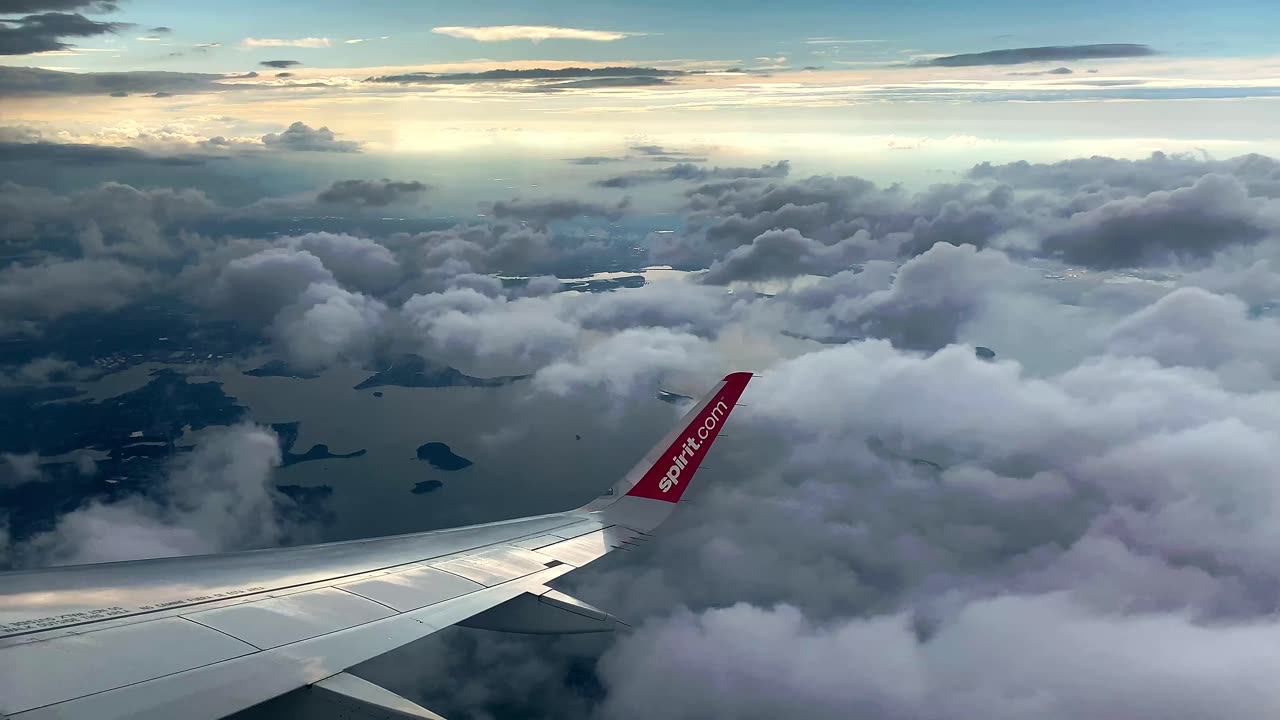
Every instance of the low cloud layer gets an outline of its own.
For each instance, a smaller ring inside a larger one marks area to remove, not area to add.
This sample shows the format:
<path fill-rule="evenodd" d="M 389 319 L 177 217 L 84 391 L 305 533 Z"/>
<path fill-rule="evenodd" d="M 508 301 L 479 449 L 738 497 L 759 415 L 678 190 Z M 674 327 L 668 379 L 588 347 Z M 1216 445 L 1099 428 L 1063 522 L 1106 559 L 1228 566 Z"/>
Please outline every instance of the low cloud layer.
<path fill-rule="evenodd" d="M 501 399 L 484 447 L 497 458 L 525 441 L 558 453 L 601 453 L 622 470 L 680 414 L 652 397 L 659 388 L 692 395 L 732 369 L 760 372 L 686 503 L 654 542 L 566 577 L 562 587 L 634 624 L 615 638 L 531 639 L 455 630 L 381 658 L 359 670 L 447 716 L 816 718 L 1253 717 L 1280 708 L 1272 683 L 1280 575 L 1275 468 L 1280 465 L 1280 323 L 1273 303 L 1280 288 L 1280 171 L 1261 155 L 1224 160 L 1157 154 L 1146 158 L 976 165 L 961 177 L 916 191 L 854 177 L 794 176 L 785 160 L 758 168 L 647 169 L 627 182 L 671 183 L 678 228 L 646 237 L 612 233 L 640 213 L 621 192 L 487 200 L 477 216 L 410 231 L 380 231 L 372 221 L 347 231 L 241 233 L 235 220 L 345 213 L 378 219 L 380 207 L 417 201 L 427 189 L 416 180 L 345 180 L 231 209 L 199 192 L 109 184 L 65 194 L 10 184 L 0 187 L 0 241 L 23 257 L 0 277 L 0 321 L 10 334 L 37 334 L 56 318 L 161 294 L 256 331 L 261 349 L 305 370 L 367 368 L 408 351 L 480 376 L 530 375 Z M 86 505 L 17 549 L 40 562 L 242 548 L 297 538 L 268 482 L 278 451 L 270 434 L 248 425 L 203 438 L 152 495 Z M 631 268 L 658 260 L 690 270 L 683 278 L 610 292 L 564 292 L 556 267 Z M 553 463 L 528 462 L 519 487 L 597 491 Z M 19 451 L 0 459 L 3 484 L 32 483 L 41 459 Z M 12 382 L 72 371 L 50 357 L 6 370 Z M 590 429 L 559 425 L 557 407 Z"/>

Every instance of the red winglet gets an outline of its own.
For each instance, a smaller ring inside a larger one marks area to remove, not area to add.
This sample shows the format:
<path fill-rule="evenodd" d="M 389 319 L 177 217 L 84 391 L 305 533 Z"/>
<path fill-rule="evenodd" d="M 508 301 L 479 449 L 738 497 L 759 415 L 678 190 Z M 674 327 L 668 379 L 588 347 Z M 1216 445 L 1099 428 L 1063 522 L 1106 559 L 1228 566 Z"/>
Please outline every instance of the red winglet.
<path fill-rule="evenodd" d="M 636 484 L 625 494 L 632 496 L 677 503 L 746 387 L 753 374 L 748 372 L 735 372 L 724 377 L 722 386 L 694 412 L 692 418 Z"/>

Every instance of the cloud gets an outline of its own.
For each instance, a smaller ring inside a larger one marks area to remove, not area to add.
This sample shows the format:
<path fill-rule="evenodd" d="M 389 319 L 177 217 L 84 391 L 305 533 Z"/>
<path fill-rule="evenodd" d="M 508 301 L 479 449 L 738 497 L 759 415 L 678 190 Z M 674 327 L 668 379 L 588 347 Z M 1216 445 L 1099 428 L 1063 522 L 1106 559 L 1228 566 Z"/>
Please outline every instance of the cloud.
<path fill-rule="evenodd" d="M 70 143 L 37 142 L 0 142 L 0 162 L 33 162 L 76 167 L 100 167 L 120 165 L 145 165 L 189 167 L 202 165 L 209 161 L 210 157 L 195 155 L 157 155 L 134 148 Z"/>
<path fill-rule="evenodd" d="M 189 457 L 176 459 L 158 487 L 146 496 L 132 495 L 116 501 L 95 501 L 59 518 L 56 526 L 12 550 L 23 566 L 58 565 L 209 553 L 276 545 L 285 540 L 291 529 L 277 514 L 277 508 L 290 503 L 274 489 L 272 472 L 281 460 L 276 434 L 264 428 L 246 425 L 212 430 Z"/>
<path fill-rule="evenodd" d="M 703 279 L 707 283 L 720 284 L 743 280 L 760 280 L 809 274 L 826 274 L 835 269 L 847 268 L 860 256 L 856 246 L 858 238 L 851 242 L 830 246 L 805 237 L 795 229 L 767 231 L 756 237 L 750 244 L 735 248 L 722 259 L 715 261 Z M 861 230 L 864 237 L 868 234 Z"/>
<path fill-rule="evenodd" d="M 1075 74 L 1072 69 L 1065 67 L 1058 67 L 1049 70 L 1028 72 L 1015 72 L 1009 73 L 1010 75 L 1021 76 L 1063 75 Z"/>
<path fill-rule="evenodd" d="M 586 67 L 505 69 L 498 69 L 475 72 L 451 73 L 432 73 L 422 72 L 370 77 L 365 81 L 408 84 L 448 84 L 576 79 L 643 78 L 672 77 L 687 75 L 685 71 L 644 67 L 620 66 L 590 68 Z"/>
<path fill-rule="evenodd" d="M 274 320 L 281 310 L 294 303 L 311 284 L 336 284 L 335 278 L 316 255 L 306 251 L 281 247 L 266 249 L 245 257 L 234 259 L 226 264 L 209 291 L 209 302 L 217 309 L 231 317 L 258 325 L 264 325 Z"/>
<path fill-rule="evenodd" d="M 320 232 L 285 238 L 278 242 L 283 246 L 300 250 L 315 256 L 340 284 L 365 292 L 377 292 L 384 291 L 395 285 L 401 274 L 399 263 L 389 249 L 369 239 L 345 234 Z M 311 283 L 326 282 L 323 274 L 309 271 L 306 275 Z"/>
<path fill-rule="evenodd" d="M 494 202 L 489 207 L 490 213 L 495 217 L 501 219 L 511 218 L 530 222 L 539 227 L 544 227 L 551 223 L 569 220 L 577 217 L 588 216 L 602 217 L 612 220 L 617 220 L 623 216 L 630 204 L 630 200 L 625 198 L 616 204 L 611 205 L 570 199 L 552 198 L 529 199 L 515 198 L 514 199 Z"/>
<path fill-rule="evenodd" d="M 1280 342 L 1280 323 L 1269 317 L 1250 317 L 1249 307 L 1237 298 L 1215 294 L 1195 287 L 1177 289 L 1120 321 L 1108 332 L 1107 349 L 1114 354 L 1151 357 L 1164 365 L 1213 369 L 1231 388 L 1267 388 L 1280 379 L 1280 358 L 1268 350 Z"/>
<path fill-rule="evenodd" d="M 72 47 L 61 38 L 82 38 L 114 33 L 128 25 L 124 23 L 93 21 L 77 13 L 44 12 L 46 13 L 27 15 L 16 19 L 0 21 L 0 55 L 23 55 L 41 52 L 58 51 Z"/>
<path fill-rule="evenodd" d="M 360 152 L 360 142 L 337 140 L 335 133 L 327 127 L 313 128 L 298 120 L 281 133 L 270 133 L 261 137 L 262 143 L 269 148 L 286 151 L 317 152 L 334 152 L 351 153 Z"/>
<path fill-rule="evenodd" d="M 1275 707 L 1280 696 L 1252 680 L 1271 670 L 1262 648 L 1280 629 L 1266 621 L 1211 630 L 1173 612 L 1129 620 L 1095 615 L 1058 596 L 1045 595 L 992 600 L 967 607 L 936 636 L 921 638 L 905 615 L 820 623 L 787 604 L 765 609 L 744 604 L 697 614 L 684 612 L 624 639 L 604 660 L 603 670 L 610 691 L 601 716 L 618 719 L 646 712 L 675 717 L 765 718 L 795 712 L 811 718 L 840 718 L 869 713 L 881 718 L 982 716 L 1001 719 L 1022 717 L 1067 718 L 1126 709 L 1127 717 L 1246 717 L 1258 707 Z M 1210 672 L 1179 660 L 1179 652 L 1192 646 L 1224 663 Z M 1044 642 L 1019 647 L 1014 628 L 1035 633 Z M 716 693 L 698 683 L 711 675 L 718 679 Z M 785 652 L 759 653 L 749 648 L 785 648 Z M 1101 644 L 1111 651 L 1095 654 L 1088 649 Z M 1166 649 L 1152 655 L 1152 646 Z"/>
<path fill-rule="evenodd" d="M 409 201 L 429 189 L 428 185 L 418 181 L 364 180 L 353 179 L 334 182 L 329 188 L 317 195 L 317 201 L 322 203 L 347 204 L 369 207 L 383 207 L 395 203 Z"/>
<path fill-rule="evenodd" d="M 495 42 L 517 40 L 529 40 L 535 42 L 552 39 L 566 39 L 605 42 L 620 40 L 629 37 L 643 35 L 644 33 L 591 30 L 564 27 L 508 25 L 509 26 L 446 26 L 433 28 L 431 32 L 457 38 L 476 40 L 483 42 Z"/>
<path fill-rule="evenodd" d="M 1143 160 L 1083 159 L 1064 163 L 985 165 L 917 191 L 851 177 L 702 177 L 682 187 L 679 230 L 646 241 L 715 279 L 776 278 L 781 289 L 769 297 L 686 280 L 602 293 L 568 292 L 547 276 L 517 290 L 486 273 L 538 274 L 564 267 L 634 267 L 632 233 L 591 239 L 559 222 L 632 209 L 573 195 L 488 202 L 486 217 L 427 232 L 297 234 L 295 217 L 330 213 L 306 194 L 229 209 L 198 192 L 111 185 L 65 193 L 0 185 L 0 239 L 24 257 L 0 282 L 0 312 L 19 307 L 13 324 L 35 331 L 62 297 L 65 313 L 148 296 L 157 285 L 207 292 L 208 310 L 260 331 L 289 362 L 315 367 L 364 363 L 390 349 L 414 351 L 474 373 L 534 375 L 492 401 L 507 424 L 482 437 L 492 457 L 528 458 L 527 447 L 574 453 L 590 477 L 610 476 L 674 423 L 680 410 L 652 399 L 656 387 L 690 394 L 732 368 L 760 371 L 685 508 L 652 544 L 567 576 L 565 589 L 632 622 L 636 629 L 615 638 L 531 640 L 456 630 L 378 661 L 408 695 L 454 715 L 625 717 L 1094 717 L 1251 717 L 1272 706 L 1274 609 L 1280 601 L 1280 488 L 1280 382 L 1275 162 L 1258 156 L 1223 160 L 1157 155 Z M 26 556 L 53 560 L 230 549 L 291 538 L 292 529 L 264 512 L 273 447 L 248 440 L 221 457 L 251 457 L 247 485 L 215 478 L 178 491 L 164 478 L 151 498 L 86 505 Z M 571 474 L 526 463 L 512 494 L 532 486 L 543 501 L 593 490 Z M 54 359 L 6 370 L 5 378 L 51 378 L 75 371 Z M 268 234 L 208 220 L 249 215 L 287 221 Z M 43 255 L 88 253 L 93 264 L 54 282 L 44 266 L 85 259 Z M 148 247 L 171 251 L 141 270 L 132 259 Z M 206 485 L 219 511 L 197 517 Z M 994 361 L 976 358 L 975 344 L 994 349 Z M 340 183 L 326 189 L 361 193 L 371 188 Z M 123 268 L 127 280 L 93 285 Z M 197 220 L 214 236 L 191 237 Z M 512 673 L 480 673 L 499 661 Z"/>
<path fill-rule="evenodd" d="M 141 269 L 115 260 L 79 259 L 75 260 L 51 260 L 30 264 L 10 263 L 0 271 L 0 334 L 33 330 L 39 327 L 38 322 L 88 310 L 108 310 L 120 307 L 138 298 L 149 284 L 148 274 Z"/>
<path fill-rule="evenodd" d="M 293 60 L 268 60 L 259 62 L 260 66 L 283 69 L 297 66 L 303 64 L 299 61 Z"/>
<path fill-rule="evenodd" d="M 784 160 L 764 165 L 757 168 L 745 168 L 725 167 L 706 168 L 690 163 L 680 163 L 670 167 L 657 170 L 643 170 L 615 176 L 595 182 L 600 187 L 613 188 L 626 188 L 644 184 L 679 180 L 684 181 L 703 181 L 719 178 L 776 178 L 785 177 L 790 171 L 789 161 Z"/>
<path fill-rule="evenodd" d="M 40 457 L 38 453 L 17 454 L 13 453 L 0 453 L 0 488 L 14 487 L 18 485 L 39 480 L 42 476 L 40 468 Z M 4 557 L 4 553 L 0 551 L 0 557 Z"/>
<path fill-rule="evenodd" d="M 938 57 L 922 61 L 916 64 L 940 67 L 960 67 L 1020 64 L 1035 62 L 1044 62 L 1137 57 L 1155 55 L 1156 51 L 1145 45 L 1120 43 L 1116 44 L 1103 44 L 1017 48 Z"/>
<path fill-rule="evenodd" d="M 634 396 L 639 390 L 651 397 L 664 376 L 678 373 L 695 374 L 713 362 L 713 354 L 705 339 L 664 328 L 637 328 L 624 330 L 580 352 L 574 357 L 550 364 L 538 371 L 533 378 L 535 388 L 560 396 L 595 391 L 603 392 L 614 397 Z"/>
<path fill-rule="evenodd" d="M 105 73 L 76 73 L 27 68 L 0 66 L 0 96 L 87 95 L 106 95 L 113 92 L 136 93 L 170 92 L 175 93 L 207 92 L 215 90 L 235 89 L 234 85 L 220 84 L 225 76 L 210 74 L 149 71 Z"/>
<path fill-rule="evenodd" d="M 564 90 L 660 86 L 675 84 L 670 79 L 658 77 L 638 76 L 634 77 L 606 77 L 548 83 L 521 89 L 520 92 L 543 93 L 560 92 Z"/>
<path fill-rule="evenodd" d="M 246 37 L 241 42 L 242 47 L 251 48 L 270 48 L 289 47 L 314 49 L 331 47 L 331 40 L 326 37 L 307 37 L 290 39 L 274 38 L 264 38 Z"/>
<path fill-rule="evenodd" d="M 192 227 L 226 211 L 199 191 L 166 189 L 139 190 L 127 185 L 107 183 L 66 195 L 58 195 L 45 190 L 5 183 L 0 185 L 0 214 L 5 220 L 0 226 L 0 242 L 11 248 L 48 253 L 58 256 L 114 256 L 153 260 L 176 255 L 187 240 L 178 230 Z"/>
<path fill-rule="evenodd" d="M 326 368 L 341 364 L 363 365 L 373 359 L 387 307 L 376 299 L 323 282 L 311 283 L 296 301 L 285 307 L 276 318 L 271 329 L 278 347 L 292 366 L 305 370 Z"/>
<path fill-rule="evenodd" d="M 118 10 L 118 3 L 114 0 L 6 0 L 0 12 L 9 13 L 39 13 L 49 11 L 62 11 L 83 10 L 91 12 L 112 12 Z"/>
<path fill-rule="evenodd" d="M 481 362 L 498 360 L 524 367 L 540 367 L 555 359 L 569 354 L 575 347 L 578 334 L 577 326 L 548 312 L 546 301 L 533 298 L 511 300 L 486 296 L 470 287 L 412 296 L 402 305 L 401 315 L 424 354 L 455 366 L 469 367 Z"/>
<path fill-rule="evenodd" d="M 602 156 L 582 156 L 584 157 L 569 158 L 564 161 L 574 165 L 587 165 L 591 166 L 605 164 L 620 161 L 621 158 Z"/>
<path fill-rule="evenodd" d="M 1253 242 L 1280 228 L 1280 203 L 1250 196 L 1243 183 L 1229 176 L 1210 174 L 1197 179 L 1191 186 L 1168 191 L 1155 191 L 1144 197 L 1125 197 L 1074 213 L 1044 239 L 1042 247 L 1069 262 L 1104 268 L 1159 264 L 1175 257 L 1206 258 L 1228 244 Z"/>
<path fill-rule="evenodd" d="M 696 154 L 690 152 L 671 149 L 660 145 L 649 144 L 633 145 L 628 149 L 645 156 L 665 158 L 694 156 Z"/>
<path fill-rule="evenodd" d="M 655 261 L 705 267 L 772 229 L 792 229 L 829 247 L 848 241 L 864 229 L 869 234 L 857 243 L 864 259 L 889 259 L 920 254 L 939 242 L 1001 248 L 1012 254 L 1038 256 L 1099 269 L 1156 266 L 1176 261 L 1202 265 L 1228 248 L 1252 246 L 1275 232 L 1280 214 L 1280 171 L 1271 159 L 1247 156 L 1218 162 L 1158 154 L 1144 160 L 1084 159 L 1046 165 L 976 165 L 968 174 L 971 182 L 941 183 L 914 194 L 900 187 L 880 188 L 861 178 L 817 177 L 768 182 L 749 179 L 704 182 L 688 192 L 688 230 L 660 237 L 653 243 Z M 604 182 L 626 186 L 635 179 L 624 175 Z M 659 175 L 649 170 L 639 178 L 651 182 Z"/>

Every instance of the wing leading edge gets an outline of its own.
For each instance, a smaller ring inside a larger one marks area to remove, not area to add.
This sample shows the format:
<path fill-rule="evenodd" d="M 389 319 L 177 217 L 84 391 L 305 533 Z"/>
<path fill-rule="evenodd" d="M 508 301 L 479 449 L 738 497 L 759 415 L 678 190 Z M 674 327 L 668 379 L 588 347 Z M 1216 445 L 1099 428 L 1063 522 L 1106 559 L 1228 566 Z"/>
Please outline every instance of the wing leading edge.
<path fill-rule="evenodd" d="M 473 619 L 472 625 L 519 631 L 522 617 L 544 632 L 590 632 L 592 624 L 569 617 L 574 613 L 612 623 L 613 617 L 549 589 L 545 584 L 614 550 L 638 544 L 673 510 L 752 376 L 735 372 L 724 379 L 604 497 L 573 511 L 440 531 L 293 548 L 0 573 L 0 714 L 7 718 L 219 718 L 335 676 L 354 665 L 452 625 Z"/>

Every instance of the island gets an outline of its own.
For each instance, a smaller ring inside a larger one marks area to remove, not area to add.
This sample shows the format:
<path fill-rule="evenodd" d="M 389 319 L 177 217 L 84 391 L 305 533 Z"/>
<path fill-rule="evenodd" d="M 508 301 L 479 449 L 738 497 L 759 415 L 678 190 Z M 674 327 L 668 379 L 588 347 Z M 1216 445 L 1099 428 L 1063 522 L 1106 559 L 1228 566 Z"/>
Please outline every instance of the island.
<path fill-rule="evenodd" d="M 282 517 L 292 522 L 300 524 L 332 523 L 337 519 L 328 504 L 334 492 L 333 487 L 326 485 L 313 486 L 291 485 L 277 485 L 276 489 L 284 498 L 277 498 L 276 506 Z"/>
<path fill-rule="evenodd" d="M 427 494 L 443 487 L 444 483 L 438 480 L 430 480 L 421 482 L 415 484 L 411 491 L 414 494 Z"/>
<path fill-rule="evenodd" d="M 319 376 L 313 373 L 309 373 L 294 369 L 285 362 L 277 359 L 268 362 L 259 367 L 244 371 L 244 375 L 256 377 L 277 377 L 299 379 L 314 379 Z"/>
<path fill-rule="evenodd" d="M 454 368 L 433 363 L 420 355 L 408 354 L 396 359 L 386 367 L 353 387 L 358 390 L 387 386 L 419 388 L 468 387 L 498 387 L 520 380 L 526 379 L 528 375 L 487 378 L 480 378 L 467 375 Z"/>
<path fill-rule="evenodd" d="M 645 276 L 637 274 L 610 278 L 603 278 L 563 282 L 562 291 L 592 292 L 599 293 L 628 288 L 638 288 L 646 285 Z"/>
<path fill-rule="evenodd" d="M 278 437 L 282 454 L 281 467 L 286 467 L 303 462 L 325 459 L 349 459 L 363 456 L 367 453 L 367 449 L 360 449 L 350 453 L 342 454 L 335 454 L 331 452 L 327 444 L 316 444 L 304 453 L 293 453 L 292 449 L 297 439 L 299 432 L 300 422 L 271 424 Z"/>
<path fill-rule="evenodd" d="M 437 469 L 447 471 L 457 471 L 473 465 L 472 461 L 453 453 L 447 444 L 436 442 L 430 442 L 420 446 L 417 450 L 417 458 L 430 464 Z"/>

